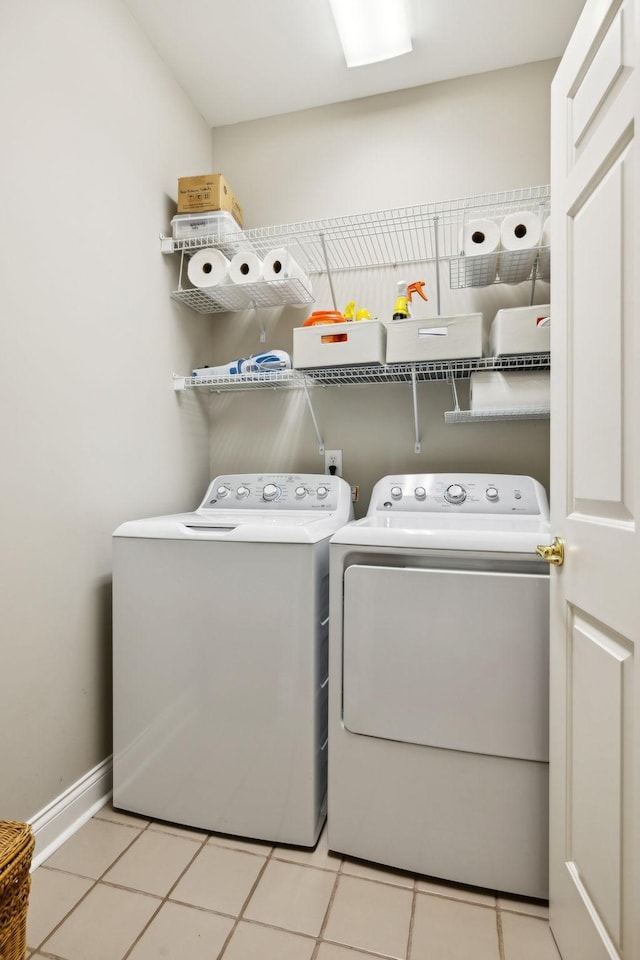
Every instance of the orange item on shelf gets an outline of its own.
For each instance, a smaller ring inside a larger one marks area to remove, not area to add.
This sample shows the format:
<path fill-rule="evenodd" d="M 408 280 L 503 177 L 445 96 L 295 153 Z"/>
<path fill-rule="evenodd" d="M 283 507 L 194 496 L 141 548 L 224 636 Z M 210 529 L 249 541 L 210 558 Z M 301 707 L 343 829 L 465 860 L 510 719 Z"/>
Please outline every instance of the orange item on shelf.
<path fill-rule="evenodd" d="M 304 322 L 301 326 L 306 327 L 324 324 L 341 323 L 345 323 L 345 317 L 338 311 L 314 311 Z M 329 335 L 322 337 L 322 342 L 340 342 L 346 340 L 346 334 L 340 334 L 333 336 Z"/>

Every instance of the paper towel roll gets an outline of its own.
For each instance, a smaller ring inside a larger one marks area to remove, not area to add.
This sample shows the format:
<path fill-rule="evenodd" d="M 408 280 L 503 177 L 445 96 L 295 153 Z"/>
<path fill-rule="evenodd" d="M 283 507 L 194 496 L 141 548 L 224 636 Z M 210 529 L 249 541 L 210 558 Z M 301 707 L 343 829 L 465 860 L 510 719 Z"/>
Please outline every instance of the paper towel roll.
<path fill-rule="evenodd" d="M 498 276 L 501 281 L 507 283 L 518 283 L 528 279 L 530 275 L 534 264 L 541 235 L 541 225 L 539 217 L 534 213 L 526 211 L 518 211 L 505 217 L 501 223 L 500 232 L 501 251 L 498 263 Z"/>
<path fill-rule="evenodd" d="M 193 285 L 200 288 L 209 288 L 232 282 L 229 276 L 230 262 L 222 252 L 213 248 L 204 248 L 193 255 L 188 262 L 187 271 L 188 278 Z"/>
<path fill-rule="evenodd" d="M 311 281 L 302 268 L 288 252 L 285 248 L 277 248 L 268 252 L 263 261 L 263 275 L 265 280 L 276 280 L 293 279 L 298 280 L 306 292 L 310 295 L 312 294 Z M 306 307 L 305 303 L 291 305 Z"/>
<path fill-rule="evenodd" d="M 235 284 L 251 283 L 263 280 L 263 265 L 261 260 L 255 253 L 245 251 L 236 254 L 231 261 L 229 271 L 230 278 Z"/>
<path fill-rule="evenodd" d="M 551 217 L 547 217 L 543 225 L 540 244 L 541 248 L 546 248 L 540 250 L 538 264 L 538 277 L 543 280 L 550 281 L 550 254 L 551 232 Z"/>
<path fill-rule="evenodd" d="M 550 376 L 548 371 L 537 372 L 533 371 L 510 372 L 504 373 L 492 371 L 475 371 L 470 378 L 469 401 L 471 411 L 499 409 L 518 409 L 524 407 L 537 407 L 548 408 L 550 404 Z"/>
<path fill-rule="evenodd" d="M 468 222 L 463 228 L 460 242 L 463 253 L 467 258 L 474 258 L 474 261 L 465 263 L 465 286 L 484 286 L 495 282 L 498 257 L 498 251 L 500 247 L 500 228 L 494 221 L 486 219 L 475 219 Z"/>

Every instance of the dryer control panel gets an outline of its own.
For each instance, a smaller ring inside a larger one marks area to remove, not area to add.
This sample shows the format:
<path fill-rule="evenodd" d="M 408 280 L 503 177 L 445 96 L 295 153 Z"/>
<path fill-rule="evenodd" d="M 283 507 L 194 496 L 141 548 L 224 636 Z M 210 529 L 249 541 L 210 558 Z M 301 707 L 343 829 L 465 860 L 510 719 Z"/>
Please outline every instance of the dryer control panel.
<path fill-rule="evenodd" d="M 493 474 L 404 474 L 384 477 L 374 486 L 367 516 L 378 515 L 391 512 L 469 514 L 491 516 L 515 514 L 548 518 L 549 508 L 545 490 L 539 482 L 528 476 Z"/>
<path fill-rule="evenodd" d="M 309 511 L 335 512 L 350 503 L 351 493 L 349 485 L 342 478 L 321 474 L 263 473 L 255 474 L 222 475 L 211 482 L 198 511 L 237 510 L 250 511 Z"/>

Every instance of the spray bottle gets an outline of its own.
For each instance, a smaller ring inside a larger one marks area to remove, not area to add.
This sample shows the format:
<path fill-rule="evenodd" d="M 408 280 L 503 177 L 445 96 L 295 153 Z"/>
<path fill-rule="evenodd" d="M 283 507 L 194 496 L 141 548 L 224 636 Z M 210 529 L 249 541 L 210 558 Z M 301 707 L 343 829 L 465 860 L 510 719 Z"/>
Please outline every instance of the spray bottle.
<path fill-rule="evenodd" d="M 425 283 L 424 281 L 416 281 L 410 284 L 403 280 L 397 282 L 397 293 L 392 320 L 407 319 L 410 315 L 409 305 L 411 301 L 413 293 L 417 294 L 426 302 L 428 299 L 423 290 Z"/>

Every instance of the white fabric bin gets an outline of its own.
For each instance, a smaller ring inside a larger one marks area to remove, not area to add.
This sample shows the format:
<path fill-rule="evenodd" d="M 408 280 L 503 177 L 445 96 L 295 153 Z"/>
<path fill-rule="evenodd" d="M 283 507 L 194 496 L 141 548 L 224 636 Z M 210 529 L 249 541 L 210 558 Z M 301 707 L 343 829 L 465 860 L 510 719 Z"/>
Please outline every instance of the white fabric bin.
<path fill-rule="evenodd" d="M 550 352 L 550 324 L 541 325 L 541 320 L 550 316 L 550 304 L 498 310 L 491 326 L 489 342 L 490 356 L 500 356 Z"/>
<path fill-rule="evenodd" d="M 439 317 L 426 320 L 413 319 L 392 321 L 387 328 L 387 344 L 386 363 L 431 361 L 483 357 L 483 318 L 481 313 L 468 314 Z"/>
<path fill-rule="evenodd" d="M 346 321 L 342 323 L 317 324 L 313 326 L 293 328 L 293 366 L 299 369 L 318 367 L 370 364 L 383 364 L 385 357 L 385 327 L 380 321 L 369 320 L 365 321 Z"/>

